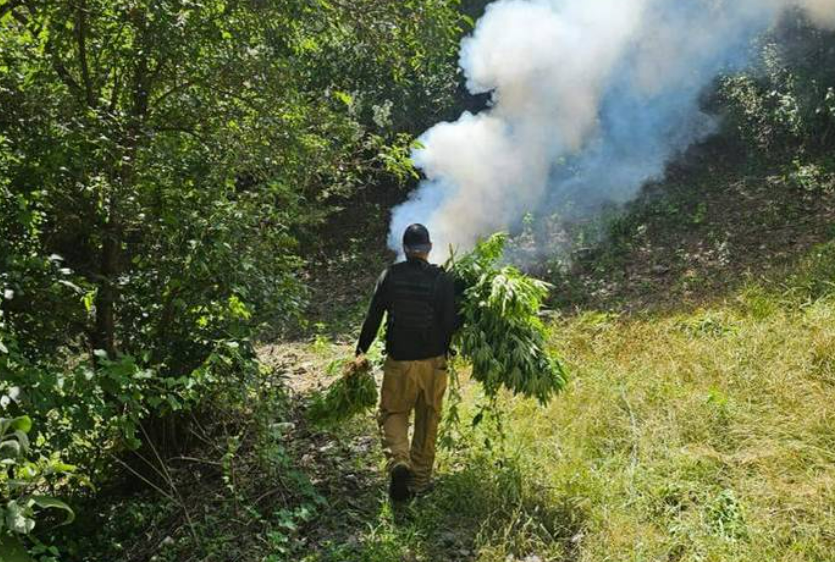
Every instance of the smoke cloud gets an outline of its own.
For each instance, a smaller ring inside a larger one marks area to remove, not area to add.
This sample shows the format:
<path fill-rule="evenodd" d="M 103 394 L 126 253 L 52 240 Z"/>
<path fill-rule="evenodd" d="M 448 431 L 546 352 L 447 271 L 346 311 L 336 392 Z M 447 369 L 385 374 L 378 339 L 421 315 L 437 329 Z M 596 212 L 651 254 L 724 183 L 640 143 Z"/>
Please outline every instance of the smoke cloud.
<path fill-rule="evenodd" d="M 577 214 L 591 213 L 605 203 L 623 203 L 634 197 L 645 182 L 660 176 L 670 159 L 715 129 L 714 119 L 700 110 L 699 96 L 720 73 L 744 68 L 751 55 L 751 40 L 774 25 L 787 9 L 802 9 L 818 25 L 835 27 L 835 0 L 519 0 L 500 0 L 490 5 L 470 36 L 462 41 L 460 59 L 470 93 L 492 92 L 491 109 L 476 115 L 466 112 L 454 123 L 439 123 L 420 137 L 421 146 L 411 157 L 427 178 L 404 204 L 393 210 L 389 245 L 399 252 L 401 235 L 408 223 L 421 222 L 429 227 L 440 260 L 450 245 L 463 249 L 471 247 L 479 237 L 516 226 L 527 212 L 570 208 Z"/>
<path fill-rule="evenodd" d="M 807 12 L 813 21 L 819 25 L 826 28 L 835 29 L 835 0 L 804 0 L 799 3 Z"/>

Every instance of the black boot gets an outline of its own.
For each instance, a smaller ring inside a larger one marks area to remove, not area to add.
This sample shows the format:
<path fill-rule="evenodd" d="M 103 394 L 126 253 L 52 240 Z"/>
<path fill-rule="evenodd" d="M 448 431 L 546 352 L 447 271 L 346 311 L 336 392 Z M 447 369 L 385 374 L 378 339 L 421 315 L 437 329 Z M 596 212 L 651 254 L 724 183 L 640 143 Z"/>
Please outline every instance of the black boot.
<path fill-rule="evenodd" d="M 390 481 L 389 494 L 392 501 L 397 502 L 402 502 L 410 499 L 411 495 L 408 486 L 411 476 L 410 470 L 404 465 L 398 465 L 393 468 L 390 475 Z"/>

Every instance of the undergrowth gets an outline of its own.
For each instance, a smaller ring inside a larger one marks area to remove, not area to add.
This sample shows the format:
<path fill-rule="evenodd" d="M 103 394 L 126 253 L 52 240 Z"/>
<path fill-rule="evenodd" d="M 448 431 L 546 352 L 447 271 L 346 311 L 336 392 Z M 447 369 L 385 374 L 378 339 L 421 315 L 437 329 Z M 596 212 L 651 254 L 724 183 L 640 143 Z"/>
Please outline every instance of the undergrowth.
<path fill-rule="evenodd" d="M 835 404 L 831 401 L 835 380 L 835 301 L 828 280 L 835 279 L 835 253 L 830 243 L 814 249 L 795 275 L 778 284 L 749 284 L 723 301 L 691 312 L 643 317 L 591 312 L 561 318 L 550 326 L 551 344 L 564 353 L 567 366 L 574 374 L 566 392 L 542 410 L 534 401 L 502 395 L 504 441 L 498 439 L 495 426 L 485 423 L 464 430 L 441 455 L 437 490 L 399 513 L 391 511 L 378 489 L 371 504 L 374 508 L 354 540 L 328 543 L 303 559 L 309 561 L 473 560 L 478 562 L 645 560 L 726 561 L 799 560 L 829 562 L 835 549 Z M 478 384 L 463 382 L 464 408 L 476 409 L 480 399 Z"/>
<path fill-rule="evenodd" d="M 461 365 L 462 426 L 440 451 L 435 491 L 397 510 L 388 503 L 372 414 L 324 433 L 307 430 L 274 379 L 243 408 L 220 416 L 215 426 L 201 431 L 207 448 L 192 454 L 197 461 L 172 460 L 173 488 L 161 477 L 160 492 L 145 492 L 98 506 L 94 519 L 84 513 L 92 507 L 76 504 L 80 521 L 64 529 L 63 560 L 203 560 L 361 562 L 464 560 L 474 562 L 554 561 L 575 562 L 670 560 L 759 562 L 764 560 L 830 562 L 835 548 L 835 404 L 832 400 L 835 380 L 835 241 L 814 248 L 782 281 L 751 281 L 726 297 L 696 310 L 650 314 L 621 314 L 591 310 L 573 315 L 557 315 L 548 325 L 549 345 L 560 352 L 573 375 L 566 389 L 544 409 L 534 401 L 500 392 L 501 428 L 491 418 L 470 426 L 484 400 L 482 387 L 469 379 L 466 365 Z M 318 340 L 308 346 L 310 355 L 297 358 L 322 371 L 349 348 Z"/>
<path fill-rule="evenodd" d="M 77 496 L 73 501 L 79 519 L 74 526 L 60 529 L 48 536 L 50 544 L 59 545 L 60 556 L 39 562 L 77 561 L 90 562 L 134 561 L 175 562 L 222 560 L 254 560 L 276 562 L 285 560 L 299 538 L 299 529 L 312 519 L 324 500 L 298 465 L 294 445 L 294 436 L 305 428 L 296 426 L 281 372 L 262 368 L 261 377 L 240 390 L 245 399 L 226 402 L 215 400 L 203 411 L 187 420 L 194 445 L 181 454 L 163 456 L 161 452 L 147 446 L 116 462 L 121 469 L 110 486 L 87 498 Z"/>

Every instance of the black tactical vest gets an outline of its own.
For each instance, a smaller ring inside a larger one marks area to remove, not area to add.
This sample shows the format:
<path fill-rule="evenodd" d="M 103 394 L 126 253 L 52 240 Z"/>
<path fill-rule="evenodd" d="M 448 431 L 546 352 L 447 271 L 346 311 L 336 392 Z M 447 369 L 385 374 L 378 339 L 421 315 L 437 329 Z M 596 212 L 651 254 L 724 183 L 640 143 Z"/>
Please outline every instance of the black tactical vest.
<path fill-rule="evenodd" d="M 397 347 L 403 345 L 434 348 L 438 346 L 440 333 L 437 317 L 436 296 L 438 280 L 443 271 L 441 268 L 421 261 L 417 261 L 396 264 L 390 268 L 386 281 L 389 304 L 389 312 L 387 326 L 387 340 L 390 346 Z"/>

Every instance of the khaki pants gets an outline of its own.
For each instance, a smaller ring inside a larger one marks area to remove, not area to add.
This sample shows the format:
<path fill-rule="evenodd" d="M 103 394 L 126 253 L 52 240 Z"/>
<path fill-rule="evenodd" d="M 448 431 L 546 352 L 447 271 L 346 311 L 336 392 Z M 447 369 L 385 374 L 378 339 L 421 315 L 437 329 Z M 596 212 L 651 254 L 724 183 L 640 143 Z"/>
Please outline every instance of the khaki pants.
<path fill-rule="evenodd" d="M 388 358 L 385 364 L 378 419 L 384 452 L 387 460 L 387 467 L 390 472 L 395 466 L 402 465 L 409 467 L 413 475 L 412 489 L 419 490 L 429 484 L 435 458 L 435 448 L 438 426 L 441 415 L 443 397 L 447 384 L 447 362 L 445 357 L 441 356 L 429 359 L 413 361 L 398 361 Z M 408 437 L 410 416 L 413 409 L 415 413 L 413 438 L 410 446 Z"/>

